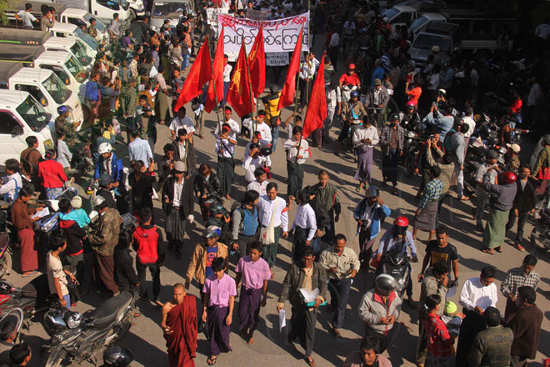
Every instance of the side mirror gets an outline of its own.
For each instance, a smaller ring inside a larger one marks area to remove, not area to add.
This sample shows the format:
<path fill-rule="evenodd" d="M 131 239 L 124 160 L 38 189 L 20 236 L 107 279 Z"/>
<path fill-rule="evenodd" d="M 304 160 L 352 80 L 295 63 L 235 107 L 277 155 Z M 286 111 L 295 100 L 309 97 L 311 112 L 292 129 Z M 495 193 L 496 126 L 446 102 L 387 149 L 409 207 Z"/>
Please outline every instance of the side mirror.
<path fill-rule="evenodd" d="M 48 104 L 47 100 L 45 99 L 47 98 L 42 98 L 41 97 L 40 102 L 43 106 L 47 106 Z"/>
<path fill-rule="evenodd" d="M 11 134 L 14 136 L 22 135 L 23 133 L 23 128 L 19 125 L 17 125 L 13 127 Z"/>

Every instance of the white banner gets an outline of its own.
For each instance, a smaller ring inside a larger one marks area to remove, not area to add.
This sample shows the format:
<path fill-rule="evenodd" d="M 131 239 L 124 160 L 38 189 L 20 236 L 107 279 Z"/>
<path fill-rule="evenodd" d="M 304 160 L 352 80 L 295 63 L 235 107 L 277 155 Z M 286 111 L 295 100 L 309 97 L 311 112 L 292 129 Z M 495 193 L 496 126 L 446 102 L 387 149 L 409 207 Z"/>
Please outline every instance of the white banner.
<path fill-rule="evenodd" d="M 266 65 L 269 66 L 284 66 L 289 65 L 289 61 L 290 57 L 288 52 L 284 52 L 282 53 L 266 53 Z"/>
<path fill-rule="evenodd" d="M 264 45 L 266 53 L 274 53 L 291 52 L 294 50 L 302 25 L 304 28 L 302 51 L 308 51 L 309 37 L 308 32 L 309 12 L 292 17 L 273 20 L 264 20 L 260 21 L 243 18 L 237 18 L 227 15 L 218 15 L 218 25 L 224 26 L 224 53 L 228 55 L 230 61 L 236 60 L 243 40 L 244 40 L 247 52 L 249 53 L 261 24 L 263 27 Z M 218 35 L 220 34 L 222 27 L 218 26 Z"/>

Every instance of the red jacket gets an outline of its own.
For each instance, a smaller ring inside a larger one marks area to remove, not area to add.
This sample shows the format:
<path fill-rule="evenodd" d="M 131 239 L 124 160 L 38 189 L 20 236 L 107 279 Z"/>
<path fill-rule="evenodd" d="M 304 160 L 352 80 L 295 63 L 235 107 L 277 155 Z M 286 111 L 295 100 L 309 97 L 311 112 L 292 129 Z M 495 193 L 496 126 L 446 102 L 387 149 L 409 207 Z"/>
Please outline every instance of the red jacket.
<path fill-rule="evenodd" d="M 63 167 L 59 162 L 49 159 L 51 160 L 44 160 L 38 164 L 38 176 L 40 179 L 44 188 L 62 188 L 64 184 L 67 180 Z"/>
<path fill-rule="evenodd" d="M 133 235 L 135 247 L 137 253 L 137 257 L 138 261 L 142 264 L 152 264 L 156 263 L 159 259 L 159 245 L 160 235 L 159 231 L 157 227 L 153 225 L 143 226 L 138 226 Z"/>

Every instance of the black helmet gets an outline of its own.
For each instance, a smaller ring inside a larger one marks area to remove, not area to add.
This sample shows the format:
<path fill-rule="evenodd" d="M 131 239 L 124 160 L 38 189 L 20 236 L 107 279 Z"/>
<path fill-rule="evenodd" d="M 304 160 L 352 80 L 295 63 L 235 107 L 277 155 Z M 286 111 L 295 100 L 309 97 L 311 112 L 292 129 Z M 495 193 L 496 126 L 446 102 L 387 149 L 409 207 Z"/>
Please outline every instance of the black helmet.
<path fill-rule="evenodd" d="M 355 90 L 354 90 L 352 92 L 351 90 L 350 97 L 352 98 L 357 97 L 358 99 L 359 95 L 359 91 Z"/>
<path fill-rule="evenodd" d="M 105 350 L 103 356 L 103 360 L 106 366 L 117 367 L 127 367 L 133 361 L 133 357 L 130 351 L 126 349 L 119 346 L 112 346 Z"/>
<path fill-rule="evenodd" d="M 397 288 L 397 285 L 395 279 L 391 275 L 385 274 L 381 274 L 376 277 L 375 282 L 375 287 L 377 290 L 389 295 L 391 292 Z"/>
<path fill-rule="evenodd" d="M 225 209 L 221 204 L 217 203 L 216 203 L 211 206 L 210 211 L 212 215 L 224 214 L 225 213 Z"/>

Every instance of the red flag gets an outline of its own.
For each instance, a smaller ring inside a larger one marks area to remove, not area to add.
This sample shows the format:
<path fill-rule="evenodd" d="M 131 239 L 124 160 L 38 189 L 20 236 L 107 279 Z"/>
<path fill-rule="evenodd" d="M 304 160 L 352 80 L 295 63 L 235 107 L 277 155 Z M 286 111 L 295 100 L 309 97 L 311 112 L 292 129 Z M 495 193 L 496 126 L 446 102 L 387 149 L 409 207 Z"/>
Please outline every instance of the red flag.
<path fill-rule="evenodd" d="M 249 73 L 246 56 L 246 52 L 244 42 L 243 40 L 231 82 L 227 97 L 227 103 L 231 105 L 237 114 L 241 117 L 251 113 L 253 110 L 253 93 L 251 89 Z"/>
<path fill-rule="evenodd" d="M 312 89 L 311 96 L 307 109 L 303 131 L 303 137 L 306 138 L 314 131 L 320 128 L 322 128 L 323 124 L 327 117 L 327 112 L 326 97 L 324 73 L 325 61 L 325 55 L 323 55 Z"/>
<path fill-rule="evenodd" d="M 215 108 L 217 103 L 221 102 L 223 100 L 224 88 L 223 82 L 224 64 L 224 28 L 222 27 L 218 40 L 214 57 L 212 72 L 212 79 L 209 84 L 208 92 L 205 105 L 205 111 L 210 112 Z"/>
<path fill-rule="evenodd" d="M 202 88 L 211 78 L 212 71 L 211 60 L 209 52 L 208 38 L 206 38 L 198 53 L 189 73 L 186 78 L 183 86 L 175 106 L 173 110 L 177 111 L 187 103 L 197 96 L 202 92 Z"/>
<path fill-rule="evenodd" d="M 249 68 L 252 85 L 255 97 L 258 97 L 265 90 L 265 86 L 266 70 L 265 72 L 266 59 L 264 46 L 263 27 L 261 24 L 260 28 L 256 37 L 253 45 L 248 57 Z"/>
<path fill-rule="evenodd" d="M 295 95 L 296 89 L 296 79 L 300 66 L 300 59 L 302 44 L 303 30 L 303 26 L 299 35 L 297 41 L 288 70 L 286 80 L 282 90 L 277 109 L 280 110 L 287 106 L 292 104 Z"/>

